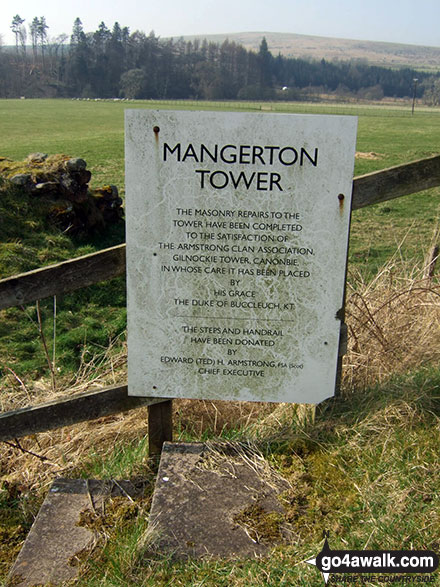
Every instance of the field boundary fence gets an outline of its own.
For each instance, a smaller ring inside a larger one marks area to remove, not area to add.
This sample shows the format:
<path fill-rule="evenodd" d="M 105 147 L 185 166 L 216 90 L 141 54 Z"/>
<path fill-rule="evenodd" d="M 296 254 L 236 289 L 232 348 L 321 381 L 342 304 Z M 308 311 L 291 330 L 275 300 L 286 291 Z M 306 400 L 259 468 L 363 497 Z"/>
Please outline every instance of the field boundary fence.
<path fill-rule="evenodd" d="M 164 441 L 172 438 L 172 401 L 164 398 L 128 396 L 128 388 L 126 382 L 121 384 L 73 395 L 69 394 L 53 401 L 6 412 L 0 413 L 0 441 L 9 441 L 31 434 L 35 434 L 145 406 L 149 407 L 148 427 L 150 454 L 158 454 Z M 0 310 L 16 306 L 23 306 L 47 297 L 64 294 L 107 280 L 124 275 L 126 268 L 126 246 L 123 244 L 94 253 L 0 280 Z M 440 154 L 431 157 L 353 178 L 352 210 L 440 186 Z"/>

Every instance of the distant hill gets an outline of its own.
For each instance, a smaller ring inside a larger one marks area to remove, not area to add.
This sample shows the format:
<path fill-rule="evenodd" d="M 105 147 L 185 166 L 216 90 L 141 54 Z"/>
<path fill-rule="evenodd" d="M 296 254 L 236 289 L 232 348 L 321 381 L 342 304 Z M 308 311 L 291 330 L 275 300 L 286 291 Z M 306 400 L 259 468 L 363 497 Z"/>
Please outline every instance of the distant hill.
<path fill-rule="evenodd" d="M 412 68 L 428 70 L 440 70 L 440 47 L 434 47 L 392 43 L 332 38 L 303 35 L 291 33 L 253 32 L 190 36 L 184 36 L 184 40 L 205 39 L 221 44 L 226 39 L 239 43 L 248 49 L 257 50 L 264 35 L 273 56 L 279 53 L 287 57 L 295 57 L 332 60 L 336 59 L 343 60 L 358 59 L 365 60 L 370 64 L 392 67 L 408 66 Z"/>

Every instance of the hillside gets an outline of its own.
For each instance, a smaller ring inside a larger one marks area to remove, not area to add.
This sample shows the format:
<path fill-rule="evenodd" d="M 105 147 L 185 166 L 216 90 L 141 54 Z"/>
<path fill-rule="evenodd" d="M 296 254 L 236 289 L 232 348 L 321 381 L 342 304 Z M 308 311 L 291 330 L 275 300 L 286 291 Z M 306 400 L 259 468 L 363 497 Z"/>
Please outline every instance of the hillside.
<path fill-rule="evenodd" d="M 241 44 L 247 49 L 258 50 L 263 35 L 266 39 L 270 50 L 275 56 L 280 52 L 282 56 L 332 60 L 337 59 L 341 60 L 358 59 L 366 60 L 371 64 L 391 67 L 406 66 L 428 70 L 440 70 L 440 47 L 434 47 L 392 43 L 331 38 L 290 33 L 256 32 L 243 32 L 241 33 L 189 36 L 184 37 L 185 40 L 200 39 L 205 38 L 210 41 L 220 43 L 227 39 Z"/>

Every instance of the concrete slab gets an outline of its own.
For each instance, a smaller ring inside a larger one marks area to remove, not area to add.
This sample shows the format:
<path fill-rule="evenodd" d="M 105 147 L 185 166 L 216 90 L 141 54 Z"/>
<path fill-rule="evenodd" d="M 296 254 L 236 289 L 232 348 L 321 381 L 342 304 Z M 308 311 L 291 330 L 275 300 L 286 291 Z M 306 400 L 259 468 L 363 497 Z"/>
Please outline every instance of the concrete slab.
<path fill-rule="evenodd" d="M 284 519 L 282 504 L 276 497 L 289 487 L 287 482 L 276 475 L 260 457 L 238 445 L 208 445 L 197 443 L 167 443 L 163 448 L 150 514 L 150 526 L 156 534 L 156 547 L 178 559 L 207 557 L 230 558 L 258 557 L 266 555 L 275 544 L 291 538 L 287 524 Z"/>
<path fill-rule="evenodd" d="M 79 566 L 71 563 L 73 557 L 93 545 L 95 538 L 94 531 L 79 525 L 81 516 L 84 512 L 102 509 L 104 501 L 111 497 L 121 496 L 127 494 L 134 497 L 144 489 L 128 481 L 109 481 L 87 480 L 57 479 L 52 485 L 8 577 L 8 584 L 23 587 L 48 584 L 55 585 L 75 578 L 79 572 Z"/>

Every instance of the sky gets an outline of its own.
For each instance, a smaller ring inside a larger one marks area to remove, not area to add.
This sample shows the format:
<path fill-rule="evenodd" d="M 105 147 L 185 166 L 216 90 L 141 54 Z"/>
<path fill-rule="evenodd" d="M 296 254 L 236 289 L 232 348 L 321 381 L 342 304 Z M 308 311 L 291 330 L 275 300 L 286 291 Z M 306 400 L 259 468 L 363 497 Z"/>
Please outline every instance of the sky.
<path fill-rule="evenodd" d="M 95 31 L 102 20 L 111 29 L 115 20 L 132 31 L 139 30 L 148 33 L 153 30 L 159 37 L 178 37 L 182 35 L 196 35 L 253 31 L 258 32 L 279 32 L 342 38 L 403 43 L 440 47 L 440 0 L 76 0 L 70 3 L 59 0 L 0 0 L 0 34 L 4 45 L 14 44 L 15 39 L 10 28 L 13 17 L 17 14 L 29 25 L 33 18 L 44 16 L 49 27 L 48 31 L 49 39 L 64 33 L 70 37 L 74 20 L 79 17 L 82 21 L 85 32 Z"/>

